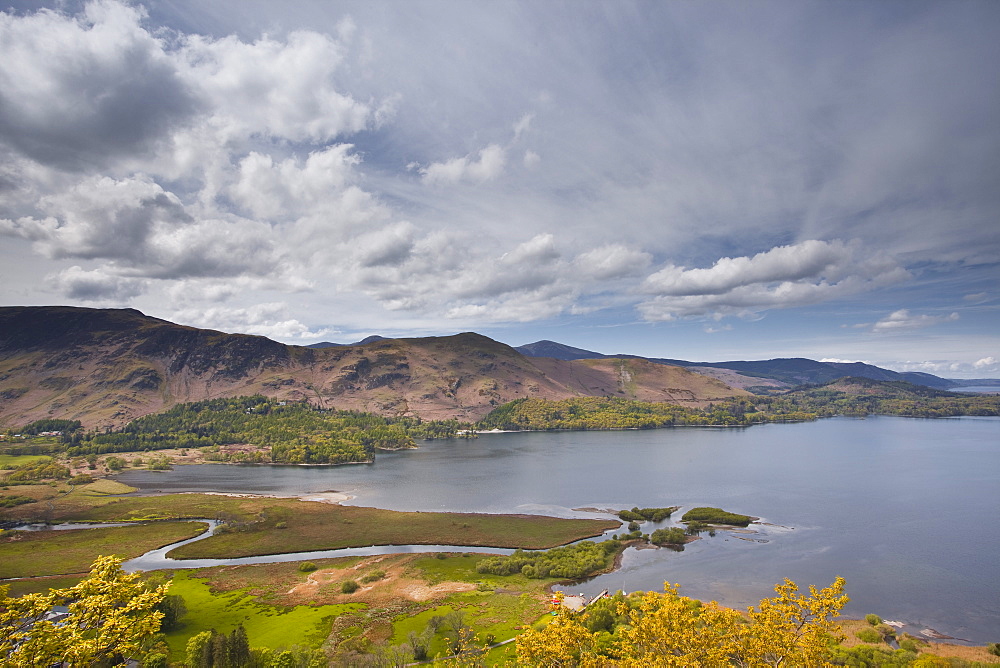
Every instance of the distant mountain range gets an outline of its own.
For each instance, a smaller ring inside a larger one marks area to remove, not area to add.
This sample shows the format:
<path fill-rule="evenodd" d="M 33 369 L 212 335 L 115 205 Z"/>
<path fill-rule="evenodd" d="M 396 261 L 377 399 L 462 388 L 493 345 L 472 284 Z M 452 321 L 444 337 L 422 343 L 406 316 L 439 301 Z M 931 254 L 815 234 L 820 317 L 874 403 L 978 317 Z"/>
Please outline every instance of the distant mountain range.
<path fill-rule="evenodd" d="M 638 358 L 575 361 L 525 356 L 507 345 L 474 333 L 410 339 L 373 339 L 369 343 L 313 348 L 286 345 L 260 336 L 231 334 L 179 325 L 145 315 L 133 309 L 95 309 L 71 307 L 0 307 L 0 427 L 18 427 L 40 418 L 78 419 L 91 428 L 120 426 L 135 418 L 182 402 L 258 393 L 283 399 L 306 400 L 323 407 L 367 411 L 391 415 L 418 415 L 426 419 L 478 420 L 496 406 L 523 397 L 558 399 L 583 396 L 613 396 L 694 406 L 749 393 L 692 370 L 658 364 Z"/>
<path fill-rule="evenodd" d="M 850 363 L 821 362 L 804 358 L 784 358 L 756 361 L 697 362 L 664 358 L 646 358 L 624 354 L 607 355 L 570 346 L 553 341 L 544 340 L 516 347 L 520 353 L 534 357 L 547 357 L 564 360 L 601 359 L 612 358 L 644 359 L 660 364 L 684 367 L 706 374 L 716 376 L 733 386 L 765 391 L 769 388 L 776 389 L 785 389 L 804 384 L 822 384 L 847 377 L 857 377 L 883 381 L 902 381 L 939 389 L 956 389 L 979 385 L 1000 387 L 1000 380 L 992 379 L 962 380 L 946 379 L 931 374 L 915 372 L 897 372 L 860 362 Z"/>

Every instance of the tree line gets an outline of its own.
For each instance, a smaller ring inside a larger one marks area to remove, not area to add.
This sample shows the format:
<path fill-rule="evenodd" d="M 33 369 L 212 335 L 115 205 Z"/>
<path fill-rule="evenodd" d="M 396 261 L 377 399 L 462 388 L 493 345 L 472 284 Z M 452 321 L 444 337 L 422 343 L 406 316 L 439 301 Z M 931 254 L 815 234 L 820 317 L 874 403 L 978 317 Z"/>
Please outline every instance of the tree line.
<path fill-rule="evenodd" d="M 807 421 L 825 417 L 842 416 L 891 415 L 909 417 L 1000 416 L 1000 396 L 966 395 L 920 388 L 906 383 L 880 383 L 869 393 L 852 393 L 826 388 L 807 388 L 782 395 L 740 397 L 714 402 L 703 408 L 642 401 L 613 397 L 581 397 L 559 400 L 522 398 L 497 407 L 477 424 L 477 429 L 526 430 L 572 430 L 649 429 L 676 426 L 745 426 L 773 422 Z"/>
<path fill-rule="evenodd" d="M 456 437 L 462 425 L 457 420 L 425 421 L 415 417 L 386 417 L 364 412 L 320 409 L 305 402 L 280 401 L 259 395 L 183 403 L 163 412 L 138 418 L 120 429 L 101 432 L 70 431 L 63 434 L 62 441 L 69 457 L 99 454 L 175 449 L 214 448 L 219 445 L 244 444 L 269 448 L 269 461 L 277 463 L 332 464 L 373 461 L 376 449 L 396 449 L 414 447 L 415 440 Z"/>

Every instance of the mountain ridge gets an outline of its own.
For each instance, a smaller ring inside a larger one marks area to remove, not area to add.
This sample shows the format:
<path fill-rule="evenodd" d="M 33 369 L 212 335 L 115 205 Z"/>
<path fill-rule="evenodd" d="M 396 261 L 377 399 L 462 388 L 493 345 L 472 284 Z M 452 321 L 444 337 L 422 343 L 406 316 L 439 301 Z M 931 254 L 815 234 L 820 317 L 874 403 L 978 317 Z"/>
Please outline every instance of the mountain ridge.
<path fill-rule="evenodd" d="M 496 406 L 523 397 L 558 399 L 580 396 L 614 396 L 699 406 L 725 398 L 749 393 L 688 369 L 661 365 L 643 359 L 570 361 L 527 357 L 509 346 L 472 332 L 443 337 L 379 339 L 366 344 L 313 348 L 283 344 L 259 335 L 232 334 L 180 325 L 145 315 L 133 309 L 90 309 L 78 307 L 1 307 L 0 312 L 0 425 L 11 428 L 42 418 L 80 419 L 89 428 L 118 427 L 137 417 L 188 401 L 259 393 L 280 399 L 306 400 L 320 407 L 366 411 L 387 415 L 413 415 L 428 419 L 478 420 Z"/>

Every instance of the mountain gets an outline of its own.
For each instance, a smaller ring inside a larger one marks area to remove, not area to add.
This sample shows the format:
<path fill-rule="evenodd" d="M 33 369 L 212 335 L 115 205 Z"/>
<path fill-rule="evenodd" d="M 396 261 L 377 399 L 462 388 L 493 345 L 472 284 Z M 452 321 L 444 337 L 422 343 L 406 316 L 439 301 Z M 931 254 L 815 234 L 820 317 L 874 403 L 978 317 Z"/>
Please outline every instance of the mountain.
<path fill-rule="evenodd" d="M 319 349 L 333 347 L 353 346 L 362 345 L 373 342 L 383 340 L 386 338 L 378 335 L 371 335 L 357 342 L 349 344 L 345 344 L 329 342 L 319 342 L 305 346 L 306 348 Z"/>
<path fill-rule="evenodd" d="M 477 420 L 496 406 L 521 397 L 559 399 L 580 396 L 614 396 L 699 406 L 746 392 L 690 370 L 639 359 L 564 360 L 525 356 L 511 347 L 475 333 L 411 339 L 378 339 L 366 344 L 313 348 L 286 345 L 260 336 L 233 334 L 184 326 L 147 316 L 133 309 L 92 309 L 72 307 L 0 307 L 0 426 L 15 427 L 40 418 L 80 419 L 87 427 L 119 426 L 135 418 L 182 402 L 258 393 L 282 399 L 307 400 L 321 407 L 368 411 L 390 415 L 418 415 L 426 419 Z"/>
<path fill-rule="evenodd" d="M 607 358 L 611 356 L 590 351 L 547 340 L 537 342 L 516 347 L 515 350 L 527 356 L 534 357 L 546 357 L 564 360 L 595 359 Z"/>
<path fill-rule="evenodd" d="M 859 377 L 885 381 L 902 381 L 939 389 L 945 389 L 958 386 L 958 382 L 923 373 L 897 372 L 864 363 L 821 362 L 804 358 L 782 358 L 758 361 L 694 362 L 665 358 L 643 358 L 633 355 L 609 355 L 585 350 L 546 340 L 542 340 L 515 348 L 526 355 L 550 357 L 567 360 L 620 358 L 645 359 L 655 363 L 684 367 L 719 379 L 734 387 L 754 389 L 758 391 L 785 389 L 805 384 L 822 384 L 845 377 Z"/>

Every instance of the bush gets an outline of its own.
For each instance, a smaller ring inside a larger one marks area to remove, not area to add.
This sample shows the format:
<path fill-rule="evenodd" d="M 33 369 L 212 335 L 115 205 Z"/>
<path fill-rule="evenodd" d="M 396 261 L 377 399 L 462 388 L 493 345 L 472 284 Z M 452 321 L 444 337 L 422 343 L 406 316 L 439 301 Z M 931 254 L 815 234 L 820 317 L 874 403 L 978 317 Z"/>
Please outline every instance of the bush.
<path fill-rule="evenodd" d="M 1000 656 L 1000 643 L 990 643 L 987 647 L 987 651 L 991 654 L 996 656 Z"/>
<path fill-rule="evenodd" d="M 876 626 L 882 623 L 883 620 L 876 614 L 867 614 L 864 619 L 872 626 Z"/>
<path fill-rule="evenodd" d="M 352 594 L 360 588 L 359 584 L 353 580 L 349 580 L 342 583 L 341 588 L 341 592 L 345 594 Z"/>
<path fill-rule="evenodd" d="M 386 577 L 386 572 L 380 570 L 376 570 L 366 575 L 361 578 L 361 582 L 366 584 L 380 580 Z"/>
<path fill-rule="evenodd" d="M 317 570 L 317 566 L 312 562 L 307 561 L 301 563 L 298 567 L 298 571 L 305 573 L 312 572 Z"/>
<path fill-rule="evenodd" d="M 863 642 L 867 643 L 876 644 L 882 642 L 882 637 L 874 628 L 866 628 L 856 632 L 856 637 Z"/>

